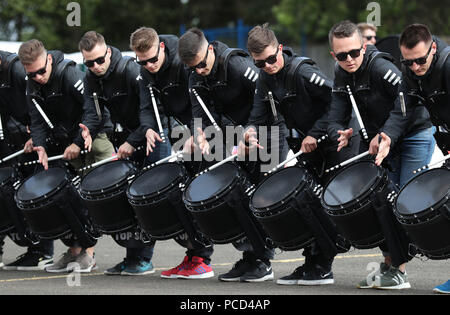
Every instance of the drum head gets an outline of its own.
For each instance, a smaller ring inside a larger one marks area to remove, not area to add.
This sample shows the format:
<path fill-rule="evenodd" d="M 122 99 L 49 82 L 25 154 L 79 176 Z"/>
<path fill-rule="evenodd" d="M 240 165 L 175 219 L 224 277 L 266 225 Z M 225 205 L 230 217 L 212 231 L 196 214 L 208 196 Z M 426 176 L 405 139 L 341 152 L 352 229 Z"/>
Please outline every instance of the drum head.
<path fill-rule="evenodd" d="M 129 188 L 129 195 L 132 197 L 136 197 L 147 196 L 164 190 L 167 188 L 181 176 L 182 176 L 182 170 L 181 166 L 175 163 L 167 163 L 154 167 L 147 171 L 142 174 L 133 181 Z"/>
<path fill-rule="evenodd" d="M 207 200 L 218 195 L 232 185 L 232 184 L 239 175 L 238 168 L 232 164 L 225 164 L 211 171 L 201 175 L 196 178 L 190 183 L 185 192 L 185 199 L 189 202 L 199 202 Z"/>
<path fill-rule="evenodd" d="M 271 207 L 272 206 L 278 204 L 287 197 L 291 195 L 295 190 L 300 188 L 305 185 L 304 178 L 307 170 L 297 167 L 291 167 L 282 170 L 267 178 L 261 183 L 252 196 L 251 201 L 252 207 L 259 209 Z"/>
<path fill-rule="evenodd" d="M 375 185 L 379 176 L 380 170 L 373 162 L 367 161 L 362 161 L 351 165 L 344 169 L 333 178 L 332 179 L 324 190 L 323 200 L 327 206 L 339 206 L 350 202 L 360 198 Z"/>
<path fill-rule="evenodd" d="M 62 168 L 54 167 L 56 168 L 50 168 L 46 171 L 42 171 L 30 177 L 23 182 L 20 186 L 17 192 L 17 199 L 20 201 L 25 202 L 34 200 L 50 194 L 67 182 L 66 178 L 67 174 L 66 169 Z"/>
<path fill-rule="evenodd" d="M 396 207 L 399 213 L 403 215 L 411 215 L 419 213 L 426 210 L 440 202 L 450 191 L 450 170 L 446 169 L 433 169 L 419 175 L 406 184 L 401 191 L 396 201 Z"/>
<path fill-rule="evenodd" d="M 103 190 L 107 190 L 126 181 L 127 177 L 133 173 L 135 169 L 132 162 L 128 161 L 122 161 L 120 160 L 107 163 L 97 167 L 86 175 L 83 179 L 81 183 L 80 190 L 84 192 L 88 192 Z"/>
<path fill-rule="evenodd" d="M 14 173 L 14 169 L 11 167 L 3 167 L 5 168 L 0 168 L 0 184 L 2 184 L 10 178 Z"/>

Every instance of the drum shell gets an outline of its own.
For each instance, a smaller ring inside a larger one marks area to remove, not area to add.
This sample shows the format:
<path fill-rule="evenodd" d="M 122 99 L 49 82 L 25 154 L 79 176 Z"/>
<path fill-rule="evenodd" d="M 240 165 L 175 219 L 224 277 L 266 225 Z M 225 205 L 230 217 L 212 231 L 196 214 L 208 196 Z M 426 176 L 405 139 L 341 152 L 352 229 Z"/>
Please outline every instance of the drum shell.
<path fill-rule="evenodd" d="M 306 178 L 299 178 L 299 185 L 303 180 L 305 183 L 300 185 L 291 195 L 278 204 L 268 209 L 259 209 L 254 206 L 251 199 L 250 204 L 250 208 L 256 218 L 272 241 L 275 246 L 287 251 L 292 251 L 304 248 L 314 241 L 314 236 L 312 231 L 299 211 L 290 205 L 290 201 L 295 199 L 298 205 L 302 205 L 305 200 L 312 201 L 311 198 L 315 198 L 320 207 L 320 203 L 317 197 L 311 197 L 315 194 L 308 194 L 306 191 L 312 192 L 316 184 L 307 171 L 305 171 Z M 276 173 L 271 176 L 285 176 L 289 169 L 281 170 L 282 174 Z M 255 192 L 257 192 L 259 188 L 268 178 L 258 185 Z"/>
<path fill-rule="evenodd" d="M 130 193 L 130 189 L 127 190 L 128 200 L 133 209 L 140 227 L 154 239 L 159 240 L 165 240 L 170 239 L 184 232 L 184 228 L 178 217 L 175 207 L 178 206 L 185 207 L 182 201 L 182 191 L 180 185 L 183 185 L 187 180 L 186 169 L 180 164 L 171 164 L 170 166 L 178 165 L 180 168 L 180 176 L 167 187 L 157 193 L 145 196 L 134 196 Z M 164 167 L 164 163 L 162 165 L 156 167 Z M 135 180 L 139 179 L 138 175 Z M 129 187 L 133 186 L 132 182 Z M 145 175 L 144 171 L 141 175 Z M 179 203 L 177 206 L 175 203 Z"/>
<path fill-rule="evenodd" d="M 8 206 L 14 204 L 15 206 L 13 194 L 9 192 L 14 190 L 12 186 L 16 177 L 18 180 L 18 176 L 12 168 L 3 168 L 11 170 L 11 176 L 4 180 L 0 185 L 0 235 L 6 234 L 14 229 L 14 223 L 8 210 Z M 13 202 L 9 202 L 4 198 L 12 198 Z M 15 208 L 19 213 L 19 210 L 16 206 Z"/>
<path fill-rule="evenodd" d="M 245 235 L 244 231 L 236 213 L 238 209 L 234 209 L 230 204 L 231 196 L 238 195 L 244 198 L 244 191 L 252 185 L 247 180 L 239 169 L 239 173 L 232 184 L 219 194 L 209 200 L 198 202 L 194 202 L 187 200 L 185 192 L 183 195 L 183 200 L 195 223 L 201 233 L 213 243 L 218 244 L 224 244 L 231 243 L 240 239 Z M 242 204 L 245 210 L 250 211 L 248 208 L 248 202 L 243 202 Z M 194 179 L 188 184 L 188 188 L 192 183 Z"/>
<path fill-rule="evenodd" d="M 378 192 L 386 197 L 389 193 L 397 188 L 389 181 L 387 171 L 379 167 L 379 175 L 372 187 L 365 192 L 361 197 L 341 205 L 333 206 L 328 205 L 324 199 L 325 191 L 335 178 L 348 169 L 360 163 L 367 163 L 367 161 L 361 161 L 349 165 L 338 172 L 331 178 L 322 195 L 321 202 L 323 207 L 333 222 L 341 233 L 355 248 L 362 249 L 368 249 L 378 247 L 384 240 L 384 235 L 381 228 L 380 222 L 373 204 L 373 199 Z"/>
<path fill-rule="evenodd" d="M 14 229 L 14 224 L 7 209 L 7 202 L 3 199 L 5 198 L 0 197 L 0 235 L 1 235 L 5 234 Z"/>

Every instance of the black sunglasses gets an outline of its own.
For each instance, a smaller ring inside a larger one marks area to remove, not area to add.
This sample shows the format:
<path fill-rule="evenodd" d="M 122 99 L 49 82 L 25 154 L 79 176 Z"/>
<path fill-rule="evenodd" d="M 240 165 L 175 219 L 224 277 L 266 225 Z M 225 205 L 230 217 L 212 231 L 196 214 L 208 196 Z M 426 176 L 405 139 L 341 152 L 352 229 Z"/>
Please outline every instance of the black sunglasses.
<path fill-rule="evenodd" d="M 47 70 L 46 69 L 48 61 L 48 55 L 47 53 L 46 61 L 44 67 L 34 72 L 26 73 L 27 77 L 31 79 L 35 77 L 39 74 L 39 75 L 43 75 L 45 74 Z"/>
<path fill-rule="evenodd" d="M 350 57 L 354 59 L 359 57 L 361 53 L 361 51 L 363 47 L 362 47 L 358 49 L 354 49 L 348 52 L 344 52 L 337 54 L 335 54 L 335 56 L 339 61 L 343 61 L 347 60 L 347 56 L 350 55 Z"/>
<path fill-rule="evenodd" d="M 410 67 L 415 63 L 418 65 L 422 65 L 426 63 L 432 48 L 433 42 L 432 43 L 429 48 L 427 53 L 426 56 L 423 57 L 410 60 L 411 59 L 403 59 L 403 58 L 400 60 L 403 65 Z"/>
<path fill-rule="evenodd" d="M 207 64 L 207 59 L 209 51 L 209 44 L 208 46 L 205 58 L 199 63 L 195 66 L 189 68 L 193 71 L 195 71 L 197 69 L 201 69 L 206 68 Z"/>
<path fill-rule="evenodd" d="M 377 40 L 377 36 L 362 36 L 365 38 L 369 41 L 373 38 L 376 40 Z"/>
<path fill-rule="evenodd" d="M 157 52 L 155 56 L 146 60 L 141 60 L 143 61 L 137 60 L 138 59 L 136 56 L 136 63 L 142 66 L 146 66 L 148 62 L 149 63 L 153 64 L 156 63 L 159 59 L 160 46 L 158 43 L 158 48 Z"/>
<path fill-rule="evenodd" d="M 89 68 L 93 67 L 96 62 L 99 66 L 100 65 L 104 63 L 105 63 L 105 59 L 108 52 L 108 49 L 107 49 L 104 56 L 102 57 L 97 58 L 94 60 L 86 60 L 84 61 L 84 65 Z"/>
<path fill-rule="evenodd" d="M 276 53 L 263 60 L 254 60 L 254 63 L 257 68 L 264 68 L 266 64 L 266 63 L 271 65 L 277 62 L 278 48 L 276 52 Z"/>

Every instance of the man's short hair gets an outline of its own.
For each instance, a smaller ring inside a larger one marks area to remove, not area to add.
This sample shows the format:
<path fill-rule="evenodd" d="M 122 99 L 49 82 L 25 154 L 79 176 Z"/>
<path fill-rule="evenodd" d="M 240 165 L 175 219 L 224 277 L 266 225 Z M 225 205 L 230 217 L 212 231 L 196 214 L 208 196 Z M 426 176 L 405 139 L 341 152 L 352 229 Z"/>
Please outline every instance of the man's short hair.
<path fill-rule="evenodd" d="M 357 26 L 361 32 L 362 33 L 367 30 L 369 29 L 375 32 L 377 32 L 378 28 L 374 25 L 370 23 L 358 23 Z"/>
<path fill-rule="evenodd" d="M 95 31 L 87 31 L 80 40 L 78 47 L 80 51 L 85 51 L 89 52 L 93 50 L 96 45 L 100 44 L 105 44 L 105 40 L 103 36 Z"/>
<path fill-rule="evenodd" d="M 279 44 L 274 32 L 269 27 L 269 23 L 264 23 L 266 24 L 255 26 L 249 33 L 247 47 L 249 52 L 252 53 L 259 54 L 263 52 L 267 47 L 272 46 L 278 46 Z"/>
<path fill-rule="evenodd" d="M 22 44 L 19 49 L 18 53 L 19 59 L 23 65 L 29 65 L 33 63 L 41 56 L 47 52 L 42 42 L 36 39 L 32 39 Z"/>
<path fill-rule="evenodd" d="M 146 27 L 141 27 L 131 34 L 130 39 L 130 49 L 142 53 L 146 52 L 154 46 L 156 41 L 160 41 L 157 33 L 155 29 Z"/>
<path fill-rule="evenodd" d="M 422 41 L 429 44 L 432 40 L 432 35 L 429 29 L 426 25 L 420 24 L 411 24 L 404 29 L 400 37 L 399 42 L 400 46 L 405 46 L 408 50 L 414 48 L 418 43 Z"/>
<path fill-rule="evenodd" d="M 336 38 L 347 38 L 351 37 L 357 32 L 362 44 L 362 34 L 360 30 L 355 23 L 352 22 L 348 20 L 346 20 L 338 23 L 334 25 L 331 29 L 329 33 L 329 43 L 331 48 L 333 48 L 333 39 Z"/>
<path fill-rule="evenodd" d="M 207 43 L 206 39 L 203 32 L 197 28 L 190 28 L 184 35 L 180 37 L 178 44 L 178 54 L 182 62 L 186 64 L 190 64 L 196 57 L 201 48 L 203 47 L 205 42 Z"/>

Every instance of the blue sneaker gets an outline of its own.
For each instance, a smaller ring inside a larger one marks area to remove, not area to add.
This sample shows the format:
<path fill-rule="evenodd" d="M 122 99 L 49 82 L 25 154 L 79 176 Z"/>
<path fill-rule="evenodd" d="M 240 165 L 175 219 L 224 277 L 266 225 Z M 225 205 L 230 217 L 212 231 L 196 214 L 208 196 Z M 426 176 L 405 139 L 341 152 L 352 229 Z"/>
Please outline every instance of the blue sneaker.
<path fill-rule="evenodd" d="M 155 272 L 152 262 L 149 260 L 140 258 L 135 262 L 129 262 L 126 266 L 126 267 L 121 273 L 121 275 L 139 276 L 144 275 L 150 274 Z"/>
<path fill-rule="evenodd" d="M 433 289 L 434 292 L 444 294 L 450 294 L 450 280 L 447 281 L 447 282 L 438 286 Z"/>

